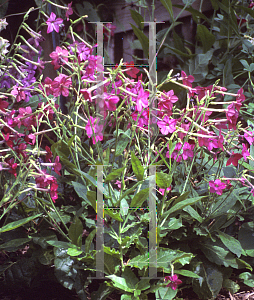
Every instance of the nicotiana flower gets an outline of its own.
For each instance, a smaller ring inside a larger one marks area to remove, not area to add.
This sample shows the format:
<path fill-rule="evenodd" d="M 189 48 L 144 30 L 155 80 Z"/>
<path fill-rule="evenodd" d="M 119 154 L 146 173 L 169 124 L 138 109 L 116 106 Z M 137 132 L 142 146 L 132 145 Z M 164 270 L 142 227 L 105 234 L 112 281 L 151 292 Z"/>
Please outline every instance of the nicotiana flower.
<path fill-rule="evenodd" d="M 232 152 L 232 154 L 228 160 L 226 164 L 226 166 L 230 166 L 228 165 L 233 164 L 236 168 L 238 164 L 238 162 L 243 156 L 242 154 L 238 153 L 236 153 Z"/>
<path fill-rule="evenodd" d="M 54 67 L 55 70 L 57 70 L 60 66 L 65 64 L 65 62 L 68 62 L 68 51 L 64 49 L 60 48 L 62 47 L 57 46 L 56 49 L 56 51 L 53 51 L 49 56 L 53 59 L 51 63 Z"/>
<path fill-rule="evenodd" d="M 58 33 L 59 31 L 59 26 L 63 23 L 63 19 L 59 18 L 56 18 L 56 17 L 55 13 L 51 12 L 51 14 L 49 18 L 46 22 L 48 26 L 47 33 L 48 34 L 54 30 Z"/>
<path fill-rule="evenodd" d="M 95 144 L 98 140 L 102 141 L 103 139 L 102 131 L 103 127 L 103 124 L 100 125 L 98 124 L 99 119 L 94 118 L 91 116 L 90 115 L 91 123 L 89 119 L 88 122 L 85 128 L 87 133 L 87 135 L 89 138 L 93 136 L 93 133 L 93 129 L 94 131 L 96 140 L 95 142 L 94 136 L 93 139 L 93 144 Z M 96 120 L 98 122 L 95 124 L 94 124 Z"/>
<path fill-rule="evenodd" d="M 174 290 L 176 290 L 178 285 L 182 284 L 182 282 L 179 278 L 178 280 L 178 276 L 175 274 L 171 276 L 166 276 L 165 279 L 165 281 L 170 281 L 169 285 L 168 283 L 167 286 L 167 287 L 171 287 Z"/>
<path fill-rule="evenodd" d="M 227 187 L 226 184 L 219 179 L 214 180 L 216 181 L 209 181 L 210 191 L 212 193 L 217 193 L 218 195 L 222 195 L 224 189 Z"/>
<path fill-rule="evenodd" d="M 68 5 L 68 9 L 66 11 L 65 15 L 67 19 L 68 22 L 69 20 L 69 16 L 73 14 L 73 11 L 71 5 L 72 7 L 72 3 L 71 1 Z"/>

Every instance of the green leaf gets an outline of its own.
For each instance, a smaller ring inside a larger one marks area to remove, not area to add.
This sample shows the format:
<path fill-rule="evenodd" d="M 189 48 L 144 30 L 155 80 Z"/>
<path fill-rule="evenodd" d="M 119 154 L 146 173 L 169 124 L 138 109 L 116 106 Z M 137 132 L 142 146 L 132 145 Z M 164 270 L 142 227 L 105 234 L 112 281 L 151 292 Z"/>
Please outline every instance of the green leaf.
<path fill-rule="evenodd" d="M 206 197 L 207 196 L 202 196 L 200 197 L 196 197 L 184 200 L 178 203 L 177 203 L 171 207 L 168 211 L 164 213 L 162 217 L 164 217 L 164 215 L 169 215 L 179 210 L 180 210 L 189 205 L 192 205 L 197 202 Z"/>
<path fill-rule="evenodd" d="M 156 172 L 156 184 L 160 187 L 158 188 L 167 189 L 171 184 L 172 180 L 172 176 L 163 172 Z"/>
<path fill-rule="evenodd" d="M 132 19 L 133 19 L 141 31 L 142 30 L 144 29 L 144 20 L 142 16 L 137 11 L 130 9 Z"/>
<path fill-rule="evenodd" d="M 171 19 L 171 23 L 174 19 L 174 17 L 172 4 L 171 0 L 160 0 L 160 1 L 167 10 L 169 13 Z"/>
<path fill-rule="evenodd" d="M 97 198 L 96 192 L 92 191 L 88 191 L 87 194 L 88 201 L 89 201 L 95 212 L 97 212 L 97 208 L 96 204 Z"/>
<path fill-rule="evenodd" d="M 41 216 L 43 214 L 37 214 L 37 215 L 29 217 L 16 221 L 9 223 L 1 228 L 0 229 L 0 233 L 6 232 L 17 228 Z"/>
<path fill-rule="evenodd" d="M 74 187 L 74 191 L 75 190 L 79 197 L 86 201 L 86 202 L 90 204 L 88 199 L 87 198 L 87 187 L 83 184 L 77 182 L 71 181 L 71 185 Z"/>
<path fill-rule="evenodd" d="M 54 241 L 50 240 L 52 241 L 47 241 L 48 244 L 57 248 L 69 249 L 67 248 L 71 247 L 72 244 L 68 242 L 57 241 L 53 240 Z"/>
<path fill-rule="evenodd" d="M 238 239 L 241 244 L 241 245 L 245 252 L 248 256 L 254 257 L 254 223 L 252 222 L 247 222 L 249 223 L 244 223 L 241 227 L 238 233 Z"/>
<path fill-rule="evenodd" d="M 157 253 L 157 268 L 166 269 L 170 269 L 171 271 L 171 267 L 170 264 L 174 263 L 179 262 L 183 265 L 184 265 L 190 262 L 194 255 L 191 253 L 187 253 L 179 250 L 163 249 L 159 249 Z M 144 268 L 149 266 L 149 253 L 147 252 L 146 254 L 137 256 L 130 260 L 128 263 L 131 267 L 135 267 L 140 269 L 141 270 Z"/>
<path fill-rule="evenodd" d="M 188 270 L 174 270 L 174 273 L 177 274 L 192 278 L 198 278 L 199 280 L 200 276 L 193 272 Z"/>
<path fill-rule="evenodd" d="M 223 287 L 229 291 L 232 295 L 236 293 L 240 290 L 240 286 L 235 282 L 229 279 L 224 279 L 223 282 Z"/>
<path fill-rule="evenodd" d="M 247 70 L 248 72 L 249 68 L 249 65 L 247 61 L 242 59 L 240 61 L 243 66 L 244 66 L 245 70 Z"/>
<path fill-rule="evenodd" d="M 142 181 L 143 179 L 144 173 L 144 169 L 139 159 L 138 159 L 133 151 L 131 151 L 131 162 L 133 171 L 138 180 L 138 181 Z"/>
<path fill-rule="evenodd" d="M 115 155 L 116 157 L 122 155 L 124 150 L 125 148 L 126 150 L 126 148 L 129 143 L 131 139 L 129 135 L 130 135 L 130 130 L 129 128 L 127 132 L 122 132 L 122 133 L 118 139 L 117 146 L 116 144 Z"/>
<path fill-rule="evenodd" d="M 239 257 L 241 256 L 243 250 L 241 245 L 240 242 L 233 237 L 225 233 L 220 231 L 219 233 L 218 231 L 218 235 L 222 242 L 231 252 L 235 254 Z"/>
<path fill-rule="evenodd" d="M 202 19 L 208 22 L 209 22 L 209 19 L 203 14 L 197 10 L 191 7 L 188 7 L 184 9 L 186 10 L 184 11 L 188 11 L 190 12 L 192 16 L 194 21 L 197 23 L 199 22 L 199 19 Z M 184 7 L 183 5 L 173 5 L 173 6 L 178 8 L 183 9 Z"/>
<path fill-rule="evenodd" d="M 24 246 L 24 244 L 28 244 L 31 239 L 32 238 L 20 238 L 18 239 L 13 239 L 7 242 L 0 245 L 0 249 L 11 252 L 15 252 L 16 251 Z"/>
<path fill-rule="evenodd" d="M 94 237 L 95 237 L 96 233 L 96 229 L 95 229 L 91 231 L 85 241 L 85 253 L 89 253 L 90 248 Z"/>
<path fill-rule="evenodd" d="M 197 35 L 198 39 L 200 39 L 205 53 L 209 50 L 210 50 L 213 45 L 215 41 L 215 37 L 208 29 L 205 25 L 198 24 L 197 27 Z"/>
<path fill-rule="evenodd" d="M 138 192 L 133 198 L 130 205 L 131 208 L 139 208 L 143 203 L 149 196 L 149 188 L 145 188 L 147 189 L 144 189 Z"/>
<path fill-rule="evenodd" d="M 78 256 L 84 251 L 80 250 L 79 250 L 75 248 L 68 248 L 67 254 L 71 256 Z"/>
<path fill-rule="evenodd" d="M 195 219 L 199 222 L 202 223 L 203 218 L 199 215 L 197 211 L 191 206 L 187 206 L 183 208 L 184 211 L 188 213 L 191 217 Z"/>
<path fill-rule="evenodd" d="M 82 243 L 82 237 L 81 239 L 83 232 L 83 227 L 82 223 L 79 218 L 75 216 L 74 221 L 70 226 L 69 229 L 68 233 L 69 237 L 74 245 L 81 247 Z"/>
<path fill-rule="evenodd" d="M 137 37 L 139 40 L 141 44 L 143 49 L 145 59 L 146 58 L 148 58 L 149 48 L 149 40 L 148 38 L 142 31 L 132 24 L 130 24 L 132 28 L 134 33 Z"/>
<path fill-rule="evenodd" d="M 107 183 L 118 178 L 120 179 L 120 175 L 121 175 L 125 168 L 126 167 L 122 167 L 122 168 L 115 170 L 112 171 L 105 179 L 105 183 Z"/>
<path fill-rule="evenodd" d="M 175 290 L 174 290 L 170 287 L 161 287 L 157 290 L 156 290 L 155 294 L 156 296 L 156 300 L 170 300 L 174 299 L 177 293 L 177 289 Z"/>
<path fill-rule="evenodd" d="M 126 279 L 115 275 L 109 275 L 104 277 L 111 279 L 113 283 L 113 286 L 116 288 L 122 290 L 120 291 L 130 292 L 134 292 L 134 289 L 128 287 L 128 282 L 126 282 Z"/>
<path fill-rule="evenodd" d="M 112 218 L 118 221 L 123 222 L 123 220 L 118 212 L 113 212 L 116 210 L 112 209 L 105 208 L 104 211 L 105 216 L 106 214 L 110 216 Z"/>
<path fill-rule="evenodd" d="M 194 278 L 192 284 L 194 292 L 198 295 L 200 299 L 215 299 L 222 287 L 223 278 L 223 274 L 218 266 L 207 261 L 203 262 L 199 261 L 196 261 L 192 263 L 192 269 L 195 273 L 199 275 L 201 277 L 198 279 Z"/>
<path fill-rule="evenodd" d="M 83 3 L 82 4 L 78 3 L 76 5 L 75 3 L 76 9 L 79 13 L 80 16 L 88 15 L 88 17 L 89 18 L 85 19 L 91 22 L 99 22 L 100 20 L 99 15 L 98 17 L 97 11 L 96 11 L 91 3 L 87 1 L 83 1 Z"/>
<path fill-rule="evenodd" d="M 243 280 L 244 284 L 245 284 L 253 288 L 254 286 L 254 275 L 248 272 L 243 272 L 245 273 L 241 273 L 239 276 L 239 278 Z"/>

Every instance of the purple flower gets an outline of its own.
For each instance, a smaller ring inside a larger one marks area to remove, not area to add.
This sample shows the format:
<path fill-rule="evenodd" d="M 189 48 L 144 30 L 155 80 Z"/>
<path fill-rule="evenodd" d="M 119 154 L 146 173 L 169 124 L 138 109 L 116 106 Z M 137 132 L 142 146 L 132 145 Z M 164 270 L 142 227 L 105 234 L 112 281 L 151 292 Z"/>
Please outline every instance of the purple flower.
<path fill-rule="evenodd" d="M 56 16 L 52 11 L 51 14 L 49 18 L 46 22 L 48 26 L 47 33 L 48 34 L 54 30 L 58 33 L 59 31 L 59 26 L 63 23 L 63 19 L 59 18 L 56 18 Z"/>
<path fill-rule="evenodd" d="M 179 279 L 178 280 L 178 276 L 175 274 L 172 276 L 166 276 L 165 279 L 167 281 L 171 281 L 167 286 L 167 287 L 171 287 L 174 290 L 176 290 L 178 285 L 179 285 L 183 282 Z"/>
<path fill-rule="evenodd" d="M 193 158 L 194 155 L 193 150 L 195 146 L 194 144 L 190 144 L 186 142 L 185 141 L 183 148 L 183 155 L 182 153 L 183 160 L 187 160 L 189 158 Z"/>
<path fill-rule="evenodd" d="M 223 189 L 227 188 L 226 187 L 226 184 L 222 182 L 218 179 L 214 180 L 216 181 L 209 181 L 210 191 L 212 193 L 217 193 L 218 195 L 222 195 L 223 191 Z"/>

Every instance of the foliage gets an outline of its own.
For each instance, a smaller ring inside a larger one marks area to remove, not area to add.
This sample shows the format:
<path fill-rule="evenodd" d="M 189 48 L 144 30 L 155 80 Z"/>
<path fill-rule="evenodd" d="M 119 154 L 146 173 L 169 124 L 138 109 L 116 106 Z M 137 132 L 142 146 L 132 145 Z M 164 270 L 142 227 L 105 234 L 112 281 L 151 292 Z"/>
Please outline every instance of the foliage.
<path fill-rule="evenodd" d="M 151 79 L 149 73 L 121 60 L 119 64 L 103 72 L 102 58 L 95 52 L 100 45 L 89 45 L 93 37 L 75 33 L 75 26 L 81 22 L 85 27 L 84 16 L 73 18 L 71 5 L 62 6 L 49 1 L 37 1 L 39 8 L 38 27 L 47 26 L 48 34 L 59 33 L 62 42 L 50 55 L 50 63 L 58 75 L 53 78 L 45 77 L 42 72 L 47 62 L 43 58 L 42 35 L 25 24 L 30 11 L 25 16 L 21 25 L 32 37 L 22 45 L 15 41 L 8 51 L 8 41 L 2 40 L 0 68 L 1 157 L 0 248 L 5 260 L 1 267 L 1 286 L 27 289 L 34 284 L 33 277 L 40 283 L 40 275 L 54 266 L 51 276 L 69 290 L 75 290 L 80 299 L 87 299 L 87 288 L 93 284 L 95 276 L 103 269 L 103 283 L 91 296 L 97 299 L 104 299 L 114 291 L 121 293 L 121 299 L 172 299 L 176 297 L 179 284 L 181 289 L 191 286 L 200 299 L 215 299 L 222 286 L 234 294 L 239 288 L 238 281 L 253 288 L 253 232 L 254 228 L 253 209 L 254 190 L 253 179 L 253 123 L 250 116 L 254 107 L 249 102 L 253 92 L 252 73 L 252 43 L 251 8 L 226 1 L 211 1 L 215 12 L 211 19 L 190 7 L 190 2 L 183 1 L 182 11 L 189 10 L 197 24 L 197 37 L 194 54 L 190 52 L 174 30 L 180 16 L 174 18 L 171 0 L 161 1 L 169 13 L 171 22 L 169 29 L 156 34 L 161 55 L 174 54 L 179 60 L 179 75 L 175 76 L 172 70 L 161 79 L 156 89 L 149 90 Z M 130 13 L 137 26 L 131 26 L 148 56 L 148 41 L 141 24 L 143 17 L 135 9 Z M 88 13 L 91 20 L 97 20 L 98 16 L 94 7 L 83 2 L 75 7 Z M 14 261 L 7 254 L 23 249 L 23 258 Z M 106 24 L 103 36 L 109 40 L 113 28 Z M 62 98 L 67 99 L 66 106 L 68 113 L 64 114 L 60 108 Z M 235 13 L 246 19 L 246 23 L 238 22 Z M 49 9 L 49 4 L 57 6 L 57 15 Z M 157 251 L 150 245 L 156 235 Z M 64 20 L 70 18 L 67 29 L 62 26 Z M 152 267 L 156 267 L 156 277 L 151 277 Z M 2 19 L 1 28 L 7 25 Z M 97 248 L 100 240 L 102 248 Z M 158 103 L 155 109 L 154 98 Z M 173 43 L 169 36 L 172 32 Z M 247 32 L 242 32 L 245 25 Z"/>

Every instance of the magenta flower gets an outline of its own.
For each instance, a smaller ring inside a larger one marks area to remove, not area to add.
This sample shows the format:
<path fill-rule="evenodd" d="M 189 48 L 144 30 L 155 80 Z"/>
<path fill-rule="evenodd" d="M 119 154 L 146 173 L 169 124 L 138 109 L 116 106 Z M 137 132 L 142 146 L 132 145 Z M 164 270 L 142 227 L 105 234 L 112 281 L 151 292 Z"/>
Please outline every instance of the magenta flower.
<path fill-rule="evenodd" d="M 212 193 L 217 193 L 218 195 L 222 195 L 224 189 L 227 187 L 225 183 L 221 182 L 221 180 L 217 179 L 214 181 L 209 181 L 210 191 Z"/>
<path fill-rule="evenodd" d="M 15 97 L 17 102 L 20 102 L 21 100 L 25 100 L 25 102 L 28 102 L 29 101 L 29 97 L 27 100 L 27 97 L 23 89 L 21 89 L 23 88 L 15 85 L 13 88 L 13 91 L 12 89 L 11 94 Z"/>
<path fill-rule="evenodd" d="M 165 189 L 159 188 L 159 193 L 160 191 L 163 196 L 165 192 Z M 171 189 L 171 186 L 167 188 L 167 191 L 171 191 L 172 187 Z"/>
<path fill-rule="evenodd" d="M 54 164 L 54 171 L 60 176 L 61 176 L 60 171 L 62 167 L 60 162 L 59 161 L 59 156 L 56 156 Z"/>
<path fill-rule="evenodd" d="M 59 31 L 59 26 L 63 23 L 63 19 L 59 18 L 56 18 L 56 17 L 55 13 L 51 12 L 51 14 L 49 18 L 46 22 L 48 26 L 47 33 L 48 34 L 54 30 L 58 33 Z"/>
<path fill-rule="evenodd" d="M 138 70 L 135 66 L 134 68 L 134 63 L 132 60 L 131 62 L 127 62 L 123 64 L 126 65 L 127 68 L 129 68 L 131 69 L 125 72 L 131 77 L 134 78 L 136 78 L 138 73 L 139 73 L 139 68 Z"/>
<path fill-rule="evenodd" d="M 143 87 L 141 85 L 140 88 L 138 92 L 138 96 L 136 100 L 137 106 L 138 113 L 139 112 L 141 112 L 143 108 L 144 106 L 144 108 L 148 107 L 148 101 L 149 93 L 148 91 L 144 91 Z"/>
<path fill-rule="evenodd" d="M 194 155 L 193 150 L 195 146 L 194 144 L 190 144 L 187 142 L 185 142 L 183 148 L 182 147 L 183 152 L 182 154 L 183 160 L 187 160 L 189 158 L 193 158 Z"/>
<path fill-rule="evenodd" d="M 250 155 L 250 154 L 246 145 L 246 144 L 243 143 L 242 145 L 243 147 L 242 154 L 246 162 L 248 156 Z"/>
<path fill-rule="evenodd" d="M 165 281 L 171 281 L 168 285 L 167 283 L 167 287 L 171 287 L 174 290 L 176 290 L 178 285 L 182 284 L 182 282 L 179 278 L 178 280 L 178 276 L 175 274 L 172 276 L 167 276 L 165 277 Z"/>
<path fill-rule="evenodd" d="M 243 156 L 243 155 L 239 153 L 234 153 L 234 151 L 228 160 L 226 164 L 226 166 L 230 166 L 228 165 L 233 164 L 236 168 L 238 164 L 238 162 Z"/>
<path fill-rule="evenodd" d="M 73 11 L 71 7 L 72 3 L 71 1 L 68 5 L 68 8 L 65 14 L 65 15 L 67 19 L 68 22 L 69 20 L 69 16 L 73 14 Z"/>
<path fill-rule="evenodd" d="M 228 122 L 228 128 L 231 129 L 232 129 L 236 130 L 236 126 L 237 120 L 239 115 L 234 103 L 233 103 L 229 105 L 227 111 L 226 110 L 226 115 Z"/>
<path fill-rule="evenodd" d="M 90 116 L 91 122 L 89 120 L 85 128 L 87 132 L 87 135 L 90 139 L 91 135 L 92 137 L 93 135 L 93 128 L 94 130 L 96 140 L 96 142 L 93 136 L 93 145 L 94 144 L 99 140 L 102 141 L 103 139 L 102 131 L 103 127 L 103 124 L 99 125 L 98 122 L 99 119 L 97 117 L 97 119 Z M 96 120 L 97 122 L 98 123 L 94 124 Z"/>
<path fill-rule="evenodd" d="M 185 72 L 183 71 L 181 71 L 181 75 L 184 86 L 185 85 L 191 88 L 192 88 L 192 83 L 194 82 L 195 78 L 191 75 L 187 76 Z"/>
<path fill-rule="evenodd" d="M 68 88 L 72 83 L 71 79 L 66 76 L 68 75 L 62 74 L 58 74 L 60 75 L 53 80 L 51 87 L 52 85 L 53 95 L 56 97 L 60 96 L 61 94 L 66 97 L 69 95 L 69 91 Z"/>
<path fill-rule="evenodd" d="M 164 118 L 162 121 L 158 121 L 157 124 L 160 129 L 160 130 L 163 135 L 167 135 L 168 133 L 172 133 L 176 130 L 176 126 L 177 120 L 175 119 L 169 119 L 169 118 L 166 114 Z"/>
<path fill-rule="evenodd" d="M 52 60 L 51 64 L 53 65 L 55 70 L 57 70 L 60 66 L 65 64 L 65 61 L 68 62 L 68 51 L 64 49 L 60 48 L 62 47 L 57 46 L 56 49 L 56 51 L 54 51 L 49 55 L 52 59 Z"/>

